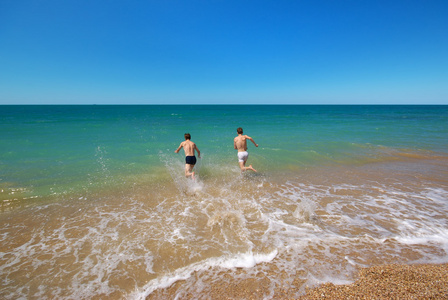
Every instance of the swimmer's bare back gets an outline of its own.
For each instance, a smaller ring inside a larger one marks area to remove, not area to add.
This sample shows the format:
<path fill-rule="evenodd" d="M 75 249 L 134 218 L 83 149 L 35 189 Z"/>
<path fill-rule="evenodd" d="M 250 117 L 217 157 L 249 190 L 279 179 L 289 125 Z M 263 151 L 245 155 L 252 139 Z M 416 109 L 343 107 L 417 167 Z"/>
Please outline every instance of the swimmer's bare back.
<path fill-rule="evenodd" d="M 194 156 L 194 150 L 196 147 L 195 143 L 189 140 L 182 142 L 185 153 L 185 156 Z"/>

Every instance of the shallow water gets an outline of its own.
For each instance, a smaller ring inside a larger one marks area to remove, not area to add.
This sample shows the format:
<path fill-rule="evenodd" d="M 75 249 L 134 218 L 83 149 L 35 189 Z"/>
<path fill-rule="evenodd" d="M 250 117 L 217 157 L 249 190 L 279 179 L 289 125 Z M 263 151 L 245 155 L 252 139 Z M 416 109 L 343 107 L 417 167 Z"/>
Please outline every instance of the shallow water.
<path fill-rule="evenodd" d="M 136 113 L 107 115 L 96 120 L 102 129 L 96 133 L 90 119 L 56 126 L 40 137 L 34 124 L 27 130 L 25 124 L 16 142 L 22 146 L 32 137 L 29 148 L 16 151 L 5 135 L 2 140 L 9 150 L 2 154 L 2 211 L 0 215 L 0 297 L 7 299 L 27 298 L 34 299 L 71 298 L 86 299 L 106 297 L 114 299 L 174 298 L 211 298 L 217 287 L 242 282 L 255 291 L 263 283 L 264 297 L 273 298 L 279 288 L 287 286 L 300 288 L 326 281 L 343 283 L 352 281 L 359 267 L 388 263 L 448 263 L 448 160 L 441 115 L 431 132 L 421 138 L 403 125 L 388 135 L 388 144 L 373 143 L 373 136 L 364 137 L 369 143 L 361 142 L 358 134 L 342 133 L 346 123 L 367 121 L 364 114 L 352 112 L 341 119 L 340 134 L 333 140 L 328 133 L 302 147 L 300 142 L 276 137 L 271 144 L 260 136 L 261 129 L 250 135 L 260 144 L 259 148 L 249 147 L 250 160 L 260 172 L 240 174 L 232 147 L 233 133 L 207 136 L 208 146 L 198 133 L 197 143 L 204 156 L 195 168 L 199 178 L 194 182 L 183 177 L 183 156 L 174 154 L 184 130 L 171 139 L 174 126 L 158 137 L 150 138 L 152 131 L 142 126 L 147 117 Z M 275 110 L 266 115 L 274 129 L 289 128 L 288 113 Z M 49 131 L 59 136 L 70 131 L 79 144 L 76 151 L 66 144 L 54 150 L 52 142 L 57 139 Z M 121 139 L 103 136 L 98 143 L 93 137 L 105 132 L 109 118 L 114 120 L 116 130 L 122 130 Z M 316 112 L 313 124 L 337 119 L 330 109 L 331 120 Z M 73 127 L 89 127 L 85 141 L 77 130 L 66 130 Z M 213 118 L 227 120 L 220 111 L 212 110 Z M 290 136 L 303 136 L 304 131 L 289 130 Z M 375 122 L 379 127 L 382 123 L 383 115 L 376 115 Z M 63 123 L 67 116 L 51 116 Z M 399 135 L 406 131 L 409 141 Z M 211 108 L 205 107 L 204 115 L 209 114 Z M 329 147 L 320 146 L 325 138 Z M 222 149 L 228 142 L 231 149 Z M 428 120 L 421 116 L 423 126 Z"/>

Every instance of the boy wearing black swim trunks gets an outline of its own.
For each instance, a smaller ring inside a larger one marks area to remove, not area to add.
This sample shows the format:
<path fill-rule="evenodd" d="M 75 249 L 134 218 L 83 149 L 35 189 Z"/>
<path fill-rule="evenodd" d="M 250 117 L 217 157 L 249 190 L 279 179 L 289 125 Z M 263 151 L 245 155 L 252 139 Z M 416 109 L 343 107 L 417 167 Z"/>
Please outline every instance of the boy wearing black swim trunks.
<path fill-rule="evenodd" d="M 195 172 L 191 172 L 193 168 L 196 163 L 195 150 L 197 151 L 199 159 L 200 157 L 200 152 L 195 143 L 191 141 L 191 136 L 189 133 L 185 133 L 184 138 L 185 136 L 185 141 L 181 143 L 177 150 L 175 150 L 175 154 L 179 152 L 181 148 L 184 148 L 185 156 L 186 156 L 185 175 L 187 177 L 192 177 L 192 179 L 195 179 Z"/>

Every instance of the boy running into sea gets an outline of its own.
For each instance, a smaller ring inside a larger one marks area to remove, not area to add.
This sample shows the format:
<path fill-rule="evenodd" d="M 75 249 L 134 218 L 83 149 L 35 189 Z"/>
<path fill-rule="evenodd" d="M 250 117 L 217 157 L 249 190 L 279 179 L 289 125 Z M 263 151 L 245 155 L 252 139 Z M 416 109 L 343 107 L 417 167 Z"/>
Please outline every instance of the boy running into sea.
<path fill-rule="evenodd" d="M 243 135 L 243 130 L 240 126 L 237 130 L 238 136 L 234 138 L 234 149 L 238 150 L 238 159 L 239 165 L 241 169 L 241 173 L 247 170 L 251 170 L 255 172 L 257 172 L 251 165 L 248 167 L 245 166 L 247 160 L 249 155 L 247 151 L 247 139 L 248 139 L 257 147 L 258 147 L 258 143 L 257 145 L 252 138 L 246 135 Z"/>
<path fill-rule="evenodd" d="M 185 156 L 186 156 L 185 175 L 187 178 L 191 176 L 194 181 L 195 178 L 195 172 L 191 172 L 194 167 L 196 163 L 195 150 L 197 151 L 199 159 L 200 157 L 200 152 L 195 143 L 190 140 L 191 139 L 191 135 L 189 133 L 185 133 L 184 138 L 185 136 L 185 141 L 181 143 L 177 150 L 175 150 L 175 154 L 179 152 L 181 148 L 184 148 Z"/>

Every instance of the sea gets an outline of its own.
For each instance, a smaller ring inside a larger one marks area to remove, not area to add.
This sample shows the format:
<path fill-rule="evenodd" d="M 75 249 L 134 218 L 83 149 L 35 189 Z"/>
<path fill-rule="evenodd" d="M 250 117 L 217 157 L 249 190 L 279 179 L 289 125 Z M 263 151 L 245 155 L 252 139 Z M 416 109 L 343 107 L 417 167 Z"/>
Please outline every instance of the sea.
<path fill-rule="evenodd" d="M 213 299 L 220 288 L 242 285 L 264 299 L 275 299 L 281 289 L 296 289 L 298 297 L 306 288 L 327 282 L 341 284 L 353 282 L 360 268 L 384 264 L 448 263 L 448 106 L 348 105 L 7 105 L 0 108 L 0 299 Z M 238 126 L 259 145 L 248 143 L 249 162 L 258 172 L 241 172 L 233 142 Z M 195 167 L 196 179 L 185 178 L 185 156 L 183 151 L 174 153 L 188 132 L 202 154 Z"/>

